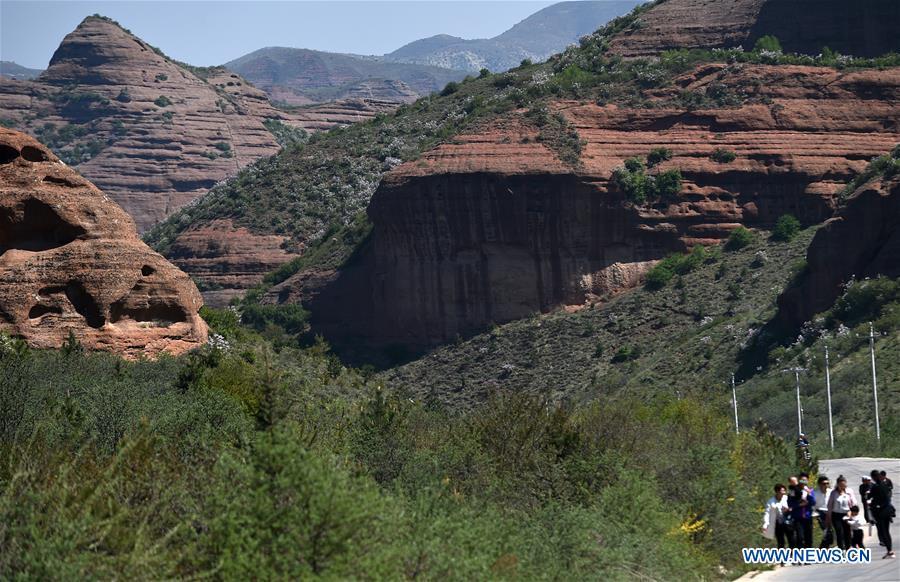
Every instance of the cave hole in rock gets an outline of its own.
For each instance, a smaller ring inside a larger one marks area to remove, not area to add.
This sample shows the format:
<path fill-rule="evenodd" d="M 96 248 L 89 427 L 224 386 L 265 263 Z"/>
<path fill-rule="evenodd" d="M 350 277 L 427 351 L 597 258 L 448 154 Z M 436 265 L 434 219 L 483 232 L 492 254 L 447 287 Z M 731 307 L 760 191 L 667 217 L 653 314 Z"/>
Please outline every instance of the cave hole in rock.
<path fill-rule="evenodd" d="M 130 304 L 131 297 L 128 296 L 110 305 L 110 322 L 115 323 L 127 319 L 141 323 L 155 323 L 165 326 L 188 321 L 187 313 L 182 306 L 165 301 L 153 302 L 149 304 Z"/>
<path fill-rule="evenodd" d="M 154 268 L 148 265 L 144 265 L 141 270 L 142 276 L 146 277 L 151 275 L 155 273 L 156 271 Z"/>
<path fill-rule="evenodd" d="M 10 208 L 0 208 L 0 255 L 11 249 L 33 251 L 44 251 L 63 246 L 86 234 L 82 227 L 68 223 L 49 205 L 39 199 L 29 198 L 23 202 L 21 215 Z"/>
<path fill-rule="evenodd" d="M 58 306 L 49 306 L 41 304 L 36 304 L 29 310 L 29 319 L 37 319 L 49 314 L 62 315 L 62 308 Z"/>
<path fill-rule="evenodd" d="M 7 164 L 12 162 L 20 156 L 20 152 L 15 148 L 7 144 L 0 144 L 0 164 Z"/>
<path fill-rule="evenodd" d="M 125 319 L 141 323 L 149 323 L 166 327 L 176 323 L 187 322 L 189 318 L 187 310 L 172 296 L 159 294 L 160 289 L 156 285 L 151 285 L 138 281 L 128 293 L 110 305 L 109 318 L 111 323 L 116 323 Z"/>
<path fill-rule="evenodd" d="M 21 151 L 21 156 L 26 160 L 32 162 L 42 162 L 49 160 L 48 154 L 40 149 L 33 146 L 25 145 Z"/>
<path fill-rule="evenodd" d="M 66 286 L 56 285 L 58 286 L 49 286 L 41 288 L 38 292 L 38 295 L 42 297 L 48 297 L 55 294 L 61 294 L 66 292 Z"/>
<path fill-rule="evenodd" d="M 97 329 L 103 327 L 105 320 L 101 307 L 97 301 L 88 293 L 83 284 L 77 281 L 72 281 L 66 286 L 65 291 L 66 296 L 75 309 L 86 321 L 89 326 Z"/>

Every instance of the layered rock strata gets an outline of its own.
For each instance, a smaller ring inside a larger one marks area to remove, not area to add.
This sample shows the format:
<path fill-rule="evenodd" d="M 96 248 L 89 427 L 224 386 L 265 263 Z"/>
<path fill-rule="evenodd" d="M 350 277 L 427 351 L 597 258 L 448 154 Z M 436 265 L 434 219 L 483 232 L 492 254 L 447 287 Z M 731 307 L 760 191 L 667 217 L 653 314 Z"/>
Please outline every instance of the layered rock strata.
<path fill-rule="evenodd" d="M 197 313 L 203 302 L 191 279 L 138 239 L 133 220 L 123 210 L 87 180 L 66 166 L 44 146 L 22 133 L 0 128 L 0 331 L 23 338 L 35 348 L 59 348 L 72 336 L 88 349 L 108 350 L 129 358 L 154 357 L 162 353 L 179 354 L 206 343 L 208 328 Z"/>
<path fill-rule="evenodd" d="M 310 308 L 319 329 L 337 339 L 420 346 L 444 342 L 491 325 L 560 307 L 585 305 L 637 284 L 650 265 L 668 254 L 722 241 L 736 226 L 769 227 L 783 214 L 792 214 L 808 225 L 823 221 L 833 214 L 836 193 L 873 157 L 891 148 L 900 138 L 900 70 L 849 72 L 799 67 L 744 67 L 730 70 L 720 65 L 703 67 L 677 81 L 675 90 L 699 91 L 713 83 L 721 90 L 742 89 L 744 106 L 686 111 L 666 105 L 664 90 L 655 95 L 656 106 L 639 109 L 561 101 L 554 105 L 584 142 L 580 163 L 575 169 L 561 162 L 535 128 L 507 119 L 472 135 L 460 136 L 387 174 L 368 208 L 374 232 L 356 265 L 338 273 L 300 273 L 271 291 L 268 301 L 300 301 Z M 661 146 L 669 149 L 673 156 L 648 173 L 678 169 L 684 178 L 678 195 L 635 205 L 611 180 L 612 172 L 631 156 L 644 157 Z M 717 161 L 716 151 L 733 153 L 734 161 Z"/>
<path fill-rule="evenodd" d="M 266 123 L 277 122 L 313 132 L 368 119 L 378 112 L 392 110 L 397 104 L 359 98 L 288 112 L 273 107 L 265 93 L 224 68 L 194 69 L 172 61 L 107 18 L 88 17 L 62 41 L 47 69 L 35 81 L 0 79 L 0 107 L 4 123 L 37 137 L 120 204 L 133 217 L 141 233 L 253 161 L 276 153 L 281 148 Z"/>
<path fill-rule="evenodd" d="M 741 47 L 750 50 L 761 36 L 770 35 L 777 37 L 785 51 L 815 55 L 821 53 L 825 46 L 846 55 L 873 57 L 900 50 L 900 37 L 897 33 L 897 24 L 900 20 L 900 4 L 894 0 L 869 0 L 854 2 L 841 0 L 664 0 L 641 15 L 637 25 L 610 40 L 611 52 L 627 57 L 653 56 L 667 50 L 702 48 L 724 48 Z"/>

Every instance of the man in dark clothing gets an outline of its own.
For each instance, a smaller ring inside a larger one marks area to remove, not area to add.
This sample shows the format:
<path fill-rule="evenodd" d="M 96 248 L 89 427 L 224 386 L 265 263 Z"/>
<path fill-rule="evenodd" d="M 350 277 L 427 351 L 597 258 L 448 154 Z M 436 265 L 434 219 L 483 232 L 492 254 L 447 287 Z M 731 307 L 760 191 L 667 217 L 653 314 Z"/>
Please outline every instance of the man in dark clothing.
<path fill-rule="evenodd" d="M 791 484 L 788 499 L 788 504 L 794 526 L 795 546 L 801 548 L 812 548 L 812 510 L 815 505 L 815 494 L 807 485 L 807 477 L 802 473 L 799 482 Z"/>
<path fill-rule="evenodd" d="M 884 558 L 892 559 L 896 556 L 893 550 L 890 528 L 895 512 L 891 499 L 892 491 L 892 486 L 880 472 L 872 470 L 871 475 L 873 484 L 869 491 L 871 515 L 875 518 L 879 541 L 886 547 L 887 552 Z"/>
<path fill-rule="evenodd" d="M 887 476 L 886 471 L 882 470 L 880 473 L 881 480 L 885 482 L 886 483 L 888 488 L 892 495 L 893 489 L 893 484 L 891 480 Z"/>
<path fill-rule="evenodd" d="M 872 486 L 872 479 L 868 476 L 862 476 L 862 482 L 859 488 L 860 497 L 859 503 L 862 504 L 865 523 L 874 523 L 874 519 L 871 518 L 869 506 L 869 493 Z"/>

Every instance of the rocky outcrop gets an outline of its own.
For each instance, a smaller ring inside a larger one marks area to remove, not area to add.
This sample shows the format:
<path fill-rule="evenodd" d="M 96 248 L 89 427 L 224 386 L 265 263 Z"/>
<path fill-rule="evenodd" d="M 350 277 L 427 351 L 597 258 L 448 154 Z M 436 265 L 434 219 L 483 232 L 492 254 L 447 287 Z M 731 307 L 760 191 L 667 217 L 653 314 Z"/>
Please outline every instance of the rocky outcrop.
<path fill-rule="evenodd" d="M 419 346 L 437 343 L 537 312 L 598 301 L 637 283 L 648 267 L 667 254 L 721 241 L 737 226 L 768 227 L 784 214 L 793 214 L 806 224 L 824 221 L 833 214 L 835 193 L 871 159 L 900 141 L 900 69 L 844 73 L 824 68 L 750 66 L 732 69 L 710 64 L 676 81 L 675 87 L 648 97 L 660 103 L 639 109 L 560 101 L 554 105 L 585 142 L 578 168 L 563 164 L 536 128 L 507 119 L 475 134 L 460 136 L 387 174 L 368 208 L 373 227 L 372 238 L 354 266 L 335 273 L 301 273 L 271 291 L 270 302 L 300 300 L 312 310 L 314 323 L 333 339 Z M 613 171 L 631 156 L 643 157 L 659 146 L 670 149 L 673 157 L 649 172 L 679 169 L 684 179 L 680 194 L 636 205 L 610 180 Z M 743 90 L 742 106 L 687 111 L 666 106 L 666 91 L 697 91 L 713 82 L 721 92 Z M 735 154 L 733 162 L 715 161 L 716 149 Z"/>
<path fill-rule="evenodd" d="M 776 35 L 785 51 L 816 55 L 826 46 L 843 54 L 870 57 L 900 50 L 900 37 L 897 33 L 897 24 L 900 20 L 900 4 L 894 0 L 870 0 L 855 2 L 840 0 L 663 0 L 642 14 L 637 25 L 610 40 L 611 52 L 628 57 L 654 56 L 665 50 L 700 48 L 728 48 L 741 46 L 746 49 L 752 49 L 757 39 L 765 35 Z"/>
<path fill-rule="evenodd" d="M 272 106 L 266 94 L 225 68 L 195 69 L 176 63 L 108 19 L 88 16 L 60 45 L 46 70 L 35 81 L 0 80 L 0 107 L 5 122 L 36 137 L 91 180 L 131 214 L 142 232 L 256 159 L 277 153 L 280 146 L 265 124 L 270 119 L 312 132 L 367 119 L 377 112 L 391 110 L 397 104 L 358 99 L 288 113 Z"/>
<path fill-rule="evenodd" d="M 133 221 L 124 211 L 88 181 L 69 168 L 40 143 L 22 133 L 0 128 L 0 330 L 23 338 L 34 348 L 59 348 L 72 334 L 84 347 L 115 352 L 129 358 L 154 357 L 162 353 L 179 354 L 206 343 L 207 327 L 197 313 L 203 301 L 189 277 L 150 249 L 138 238 Z"/>
<path fill-rule="evenodd" d="M 285 249 L 286 236 L 254 234 L 244 227 L 237 227 L 229 220 L 217 220 L 210 223 L 191 228 L 180 235 L 169 250 L 168 257 L 175 265 L 189 273 L 197 280 L 202 281 L 205 304 L 215 307 L 222 307 L 261 281 L 263 276 L 297 255 Z"/>
<path fill-rule="evenodd" d="M 878 178 L 862 186 L 851 195 L 844 207 L 817 232 L 807 252 L 807 266 L 801 277 L 778 298 L 779 312 L 777 321 L 795 329 L 819 313 L 829 309 L 843 292 L 844 285 L 854 278 L 859 279 L 879 276 L 900 277 L 900 175 L 890 179 Z"/>

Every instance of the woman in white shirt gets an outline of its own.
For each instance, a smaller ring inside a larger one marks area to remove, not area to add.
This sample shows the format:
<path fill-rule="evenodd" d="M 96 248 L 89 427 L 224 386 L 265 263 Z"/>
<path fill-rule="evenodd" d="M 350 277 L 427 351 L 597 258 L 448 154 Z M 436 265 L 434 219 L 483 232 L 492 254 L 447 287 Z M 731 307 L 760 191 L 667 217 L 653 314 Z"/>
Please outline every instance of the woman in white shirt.
<path fill-rule="evenodd" d="M 847 489 L 847 482 L 845 477 L 841 474 L 838 478 L 834 489 L 829 497 L 828 504 L 828 512 L 826 518 L 826 526 L 833 526 L 835 531 L 837 544 L 841 549 L 845 550 L 849 549 L 851 542 L 851 532 L 850 527 L 845 518 L 849 513 L 852 507 L 858 504 L 851 489 Z"/>
<path fill-rule="evenodd" d="M 788 529 L 785 523 L 785 516 L 790 510 L 787 500 L 786 491 L 786 487 L 782 484 L 777 484 L 774 488 L 775 495 L 768 500 L 765 509 L 762 531 L 763 535 L 769 539 L 777 539 L 778 547 L 783 548 L 785 544 L 786 537 L 791 547 L 793 547 L 793 536 L 789 535 Z"/>

